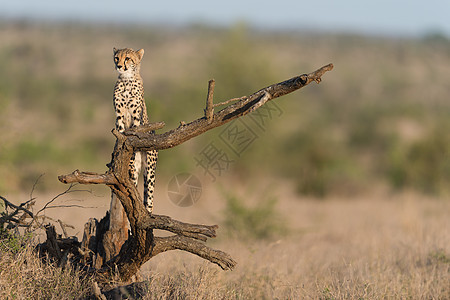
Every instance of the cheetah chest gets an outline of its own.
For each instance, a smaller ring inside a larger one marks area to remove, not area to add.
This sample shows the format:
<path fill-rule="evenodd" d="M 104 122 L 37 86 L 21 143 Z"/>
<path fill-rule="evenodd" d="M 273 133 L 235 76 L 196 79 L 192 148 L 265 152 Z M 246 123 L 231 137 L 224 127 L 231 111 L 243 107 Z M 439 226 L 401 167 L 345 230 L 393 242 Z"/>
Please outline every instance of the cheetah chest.
<path fill-rule="evenodd" d="M 139 119 L 141 122 L 142 105 L 143 97 L 142 93 L 143 91 L 142 86 L 136 81 L 119 81 L 116 86 L 114 96 L 114 102 L 116 110 L 118 117 L 122 118 L 126 129 L 132 127 L 134 120 Z"/>

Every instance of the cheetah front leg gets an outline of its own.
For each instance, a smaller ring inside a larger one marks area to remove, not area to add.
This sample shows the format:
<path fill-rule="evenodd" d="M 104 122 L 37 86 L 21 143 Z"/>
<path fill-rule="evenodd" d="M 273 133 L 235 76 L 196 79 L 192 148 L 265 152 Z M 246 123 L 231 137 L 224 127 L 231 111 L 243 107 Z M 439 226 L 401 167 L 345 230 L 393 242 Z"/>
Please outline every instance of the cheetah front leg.
<path fill-rule="evenodd" d="M 137 187 L 138 178 L 141 168 L 141 161 L 142 161 L 140 153 L 134 153 L 130 160 L 129 165 L 129 175 L 132 180 Z M 116 104 L 116 99 L 114 99 L 114 103 L 116 115 L 116 121 L 115 126 L 117 130 L 121 133 L 125 132 L 126 125 L 125 123 L 129 117 L 124 111 L 120 109 L 120 105 L 118 101 Z M 133 123 L 133 127 L 137 127 L 140 123 L 134 117 Z"/>
<path fill-rule="evenodd" d="M 116 117 L 115 124 L 116 129 L 121 133 L 123 133 L 125 130 L 125 119 L 126 117 L 123 110 L 119 107 L 121 106 L 120 102 L 115 99 L 114 100 L 114 104 Z"/>
<path fill-rule="evenodd" d="M 142 157 L 141 152 L 135 152 L 131 158 L 130 162 L 129 167 L 130 176 L 134 183 L 137 188 L 139 174 L 141 170 L 142 162 Z M 142 117 L 141 116 L 142 112 L 142 108 L 141 107 L 137 107 L 133 111 L 129 111 L 129 115 L 131 118 L 131 128 L 135 128 L 140 126 Z M 132 104 L 131 108 L 133 108 L 135 104 Z"/>

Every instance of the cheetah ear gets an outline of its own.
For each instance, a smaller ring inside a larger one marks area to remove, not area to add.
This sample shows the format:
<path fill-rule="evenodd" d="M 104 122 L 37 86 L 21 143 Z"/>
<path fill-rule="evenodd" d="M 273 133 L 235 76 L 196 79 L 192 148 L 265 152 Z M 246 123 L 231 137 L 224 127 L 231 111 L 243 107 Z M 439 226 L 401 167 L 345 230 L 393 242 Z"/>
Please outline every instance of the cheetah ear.
<path fill-rule="evenodd" d="M 141 60 L 144 54 L 144 49 L 141 49 L 135 52 L 138 54 L 140 60 Z"/>
<path fill-rule="evenodd" d="M 114 54 L 118 51 L 117 50 L 114 46 L 113 48 L 113 52 Z"/>

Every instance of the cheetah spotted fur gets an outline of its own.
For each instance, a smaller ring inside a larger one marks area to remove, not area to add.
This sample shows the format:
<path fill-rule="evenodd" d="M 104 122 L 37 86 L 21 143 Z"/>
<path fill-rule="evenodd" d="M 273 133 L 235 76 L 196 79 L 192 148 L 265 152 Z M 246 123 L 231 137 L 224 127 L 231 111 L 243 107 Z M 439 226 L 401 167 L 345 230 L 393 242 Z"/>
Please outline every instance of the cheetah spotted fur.
<path fill-rule="evenodd" d="M 144 96 L 143 80 L 140 75 L 140 65 L 144 52 L 143 48 L 137 51 L 129 48 L 121 49 L 113 48 L 115 68 L 119 74 L 114 90 L 114 95 L 113 100 L 116 117 L 115 127 L 120 132 L 124 132 L 126 129 L 148 124 L 148 119 Z M 153 213 L 153 197 L 155 181 L 155 175 L 158 151 L 155 150 L 146 152 L 135 152 L 130 162 L 130 176 L 136 186 L 141 167 L 144 166 L 144 205 L 149 212 Z M 142 156 L 146 157 L 143 163 Z"/>

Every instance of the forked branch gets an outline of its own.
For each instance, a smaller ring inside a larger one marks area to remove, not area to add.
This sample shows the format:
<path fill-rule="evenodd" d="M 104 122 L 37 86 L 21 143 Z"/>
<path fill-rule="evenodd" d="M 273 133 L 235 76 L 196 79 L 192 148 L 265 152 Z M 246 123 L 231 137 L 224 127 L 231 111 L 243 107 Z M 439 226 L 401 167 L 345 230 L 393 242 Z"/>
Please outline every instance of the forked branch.
<path fill-rule="evenodd" d="M 154 255 L 167 251 L 176 249 L 190 252 L 210 261 L 220 266 L 224 270 L 229 270 L 233 269 L 236 263 L 228 254 L 219 250 L 213 249 L 198 241 L 193 240 L 185 237 L 176 235 L 177 236 L 165 237 L 155 237 L 155 246 L 153 250 Z"/>
<path fill-rule="evenodd" d="M 169 231 L 176 234 L 204 241 L 209 237 L 216 238 L 216 231 L 219 227 L 216 225 L 209 226 L 207 225 L 203 225 L 191 224 L 178 221 L 173 219 L 168 216 L 160 215 L 151 215 L 142 223 L 142 228 L 149 229 L 159 229 Z"/>
<path fill-rule="evenodd" d="M 320 83 L 324 73 L 333 69 L 333 64 L 329 64 L 311 73 L 300 75 L 279 83 L 264 88 L 248 96 L 231 99 L 217 105 L 225 105 L 233 101 L 238 101 L 230 105 L 215 113 L 213 109 L 216 105 L 212 104 L 212 94 L 213 86 L 210 80 L 207 102 L 207 106 L 205 110 L 206 116 L 198 119 L 162 134 L 150 134 L 138 136 L 130 132 L 125 133 L 128 137 L 128 141 L 133 148 L 137 151 L 159 150 L 171 148 L 176 146 L 211 129 L 225 124 L 236 118 L 249 114 L 269 101 L 295 91 L 313 82 Z"/>

